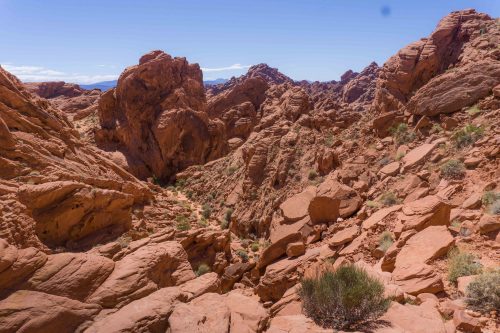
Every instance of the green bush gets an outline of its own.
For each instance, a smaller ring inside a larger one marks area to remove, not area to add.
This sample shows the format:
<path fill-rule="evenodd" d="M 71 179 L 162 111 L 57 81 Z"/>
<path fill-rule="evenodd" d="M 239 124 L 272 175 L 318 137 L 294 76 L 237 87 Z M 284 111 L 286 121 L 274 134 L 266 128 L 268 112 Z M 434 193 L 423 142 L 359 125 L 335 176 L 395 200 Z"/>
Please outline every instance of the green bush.
<path fill-rule="evenodd" d="M 314 180 L 317 176 L 317 172 L 314 170 L 310 170 L 308 174 L 308 179 L 310 180 Z"/>
<path fill-rule="evenodd" d="M 488 207 L 488 212 L 493 215 L 500 215 L 500 200 L 497 200 Z"/>
<path fill-rule="evenodd" d="M 175 183 L 175 187 L 179 189 L 181 189 L 186 186 L 186 179 L 177 179 Z"/>
<path fill-rule="evenodd" d="M 185 231 L 190 229 L 191 227 L 187 217 L 180 215 L 176 217 L 176 226 L 177 230 L 181 231 Z"/>
<path fill-rule="evenodd" d="M 384 231 L 379 238 L 379 249 L 380 249 L 385 253 L 393 243 L 394 242 L 392 234 L 388 231 Z"/>
<path fill-rule="evenodd" d="M 210 205 L 209 204 L 205 204 L 202 206 L 202 210 L 201 213 L 204 218 L 207 219 L 209 218 L 212 212 L 212 209 Z"/>
<path fill-rule="evenodd" d="M 491 214 L 496 215 L 500 215 L 500 192 L 488 191 L 483 194 L 482 198 L 482 202 L 487 208 L 487 209 Z"/>
<path fill-rule="evenodd" d="M 472 309 L 479 312 L 486 313 L 493 310 L 500 310 L 500 270 L 497 270 L 485 272 L 480 275 L 469 284 L 466 290 L 466 296 L 465 300 L 467 305 Z"/>
<path fill-rule="evenodd" d="M 452 139 L 454 143 L 457 148 L 462 148 L 470 146 L 483 136 L 484 132 L 484 128 L 470 124 L 457 131 L 453 134 Z"/>
<path fill-rule="evenodd" d="M 372 200 L 367 200 L 365 203 L 367 207 L 372 208 L 377 208 L 381 205 L 377 202 Z"/>
<path fill-rule="evenodd" d="M 481 265 L 476 262 L 475 256 L 469 253 L 460 251 L 458 248 L 454 248 L 448 252 L 448 280 L 456 285 L 458 277 L 473 275 L 477 274 L 481 272 Z"/>
<path fill-rule="evenodd" d="M 398 199 L 394 193 L 392 192 L 385 192 L 380 196 L 379 200 L 382 204 L 386 206 L 390 206 L 394 205 L 398 203 Z"/>
<path fill-rule="evenodd" d="M 442 132 L 443 130 L 443 128 L 438 124 L 434 124 L 431 129 L 430 132 L 431 134 L 438 133 Z"/>
<path fill-rule="evenodd" d="M 251 244 L 251 249 L 253 252 L 257 252 L 259 251 L 259 247 L 260 247 L 258 242 L 255 242 Z"/>
<path fill-rule="evenodd" d="M 481 111 L 477 105 L 475 105 L 471 107 L 466 111 L 470 116 L 473 116 L 481 112 Z"/>
<path fill-rule="evenodd" d="M 236 252 L 237 255 L 241 258 L 243 262 L 247 262 L 249 259 L 248 253 L 244 250 L 242 249 L 238 249 Z"/>
<path fill-rule="evenodd" d="M 225 220 L 223 220 L 220 224 L 221 229 L 228 229 L 229 227 L 229 221 Z"/>
<path fill-rule="evenodd" d="M 320 274 L 315 278 L 304 278 L 301 283 L 300 294 L 302 301 L 302 305 L 306 315 L 313 319 L 316 323 L 324 327 L 338 329 L 355 328 L 374 320 L 383 314 L 388 308 L 390 300 L 384 297 L 384 284 L 368 275 L 364 270 L 353 265 L 340 266 L 336 271 L 326 271 Z"/>
<path fill-rule="evenodd" d="M 231 221 L 232 215 L 234 211 L 232 208 L 228 208 L 225 213 L 224 216 L 224 220 L 228 222 L 229 223 Z"/>
<path fill-rule="evenodd" d="M 198 220 L 198 224 L 202 227 L 207 227 L 208 225 L 208 221 L 204 218 L 202 216 L 202 218 Z"/>
<path fill-rule="evenodd" d="M 226 173 L 227 175 L 231 175 L 234 174 L 238 169 L 238 167 L 236 166 L 230 166 L 226 169 Z"/>
<path fill-rule="evenodd" d="M 403 144 L 408 143 L 413 141 L 416 137 L 415 133 L 411 131 L 409 131 L 408 126 L 407 124 L 403 123 L 399 123 L 390 129 L 390 131 L 394 138 L 396 143 L 399 144 Z"/>
<path fill-rule="evenodd" d="M 441 167 L 440 172 L 442 177 L 446 179 L 460 179 L 464 177 L 465 175 L 465 167 L 463 163 L 461 161 L 452 159 L 444 163 Z"/>
<path fill-rule="evenodd" d="M 401 151 L 397 153 L 395 157 L 396 162 L 397 161 L 400 161 L 405 155 L 405 153 Z"/>
<path fill-rule="evenodd" d="M 199 265 L 197 270 L 196 272 L 196 276 L 198 276 L 198 277 L 207 273 L 210 272 L 210 268 L 207 264 L 203 263 Z"/>

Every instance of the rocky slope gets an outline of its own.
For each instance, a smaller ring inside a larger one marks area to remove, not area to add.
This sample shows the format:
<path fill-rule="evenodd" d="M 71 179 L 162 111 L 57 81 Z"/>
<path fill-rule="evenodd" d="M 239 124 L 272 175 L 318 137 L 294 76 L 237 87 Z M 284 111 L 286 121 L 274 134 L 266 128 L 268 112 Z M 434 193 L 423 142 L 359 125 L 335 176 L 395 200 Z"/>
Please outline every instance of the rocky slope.
<path fill-rule="evenodd" d="M 455 247 L 472 254 L 485 270 L 500 267 L 500 81 L 499 21 L 469 9 L 445 16 L 430 37 L 406 46 L 381 67 L 373 62 L 358 74 L 348 70 L 338 82 L 296 82 L 263 63 L 250 68 L 246 75 L 204 89 L 199 66 L 156 50 L 143 56 L 137 65 L 127 68 L 120 77 L 117 87 L 99 96 L 95 109 L 80 118 L 67 117 L 66 103 L 83 96 L 77 87 L 56 83 L 23 86 L 15 77 L 0 69 L 0 332 L 328 332 L 303 314 L 298 290 L 300 278 L 352 262 L 384 283 L 386 295 L 393 298 L 390 308 L 369 332 L 495 332 L 499 330 L 498 312 L 479 313 L 466 309 L 463 295 L 473 276 L 460 277 L 457 284 L 448 281 L 448 251 Z"/>

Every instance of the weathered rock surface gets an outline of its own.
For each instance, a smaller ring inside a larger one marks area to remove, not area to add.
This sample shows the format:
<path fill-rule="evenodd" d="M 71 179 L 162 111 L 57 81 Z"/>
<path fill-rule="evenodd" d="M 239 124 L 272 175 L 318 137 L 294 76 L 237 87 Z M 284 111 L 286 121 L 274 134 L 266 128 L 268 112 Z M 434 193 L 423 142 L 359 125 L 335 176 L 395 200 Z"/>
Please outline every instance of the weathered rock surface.
<path fill-rule="evenodd" d="M 21 288 L 26 289 L 33 290 L 83 301 L 104 282 L 114 269 L 114 262 L 110 259 L 100 256 L 87 254 L 73 253 L 62 253 L 49 256 L 44 266 L 37 270 Z"/>
<path fill-rule="evenodd" d="M 168 319 L 177 303 L 183 301 L 187 301 L 188 296 L 175 287 L 166 287 L 158 290 L 147 296 L 132 302 L 126 305 L 115 312 L 108 315 L 101 319 L 100 318 L 84 331 L 85 333 L 112 332 L 128 332 L 132 333 L 139 332 L 165 332 L 168 328 Z"/>
<path fill-rule="evenodd" d="M 495 55 L 494 49 L 499 37 L 498 31 L 494 26 L 494 20 L 485 14 L 478 13 L 473 10 L 466 10 L 452 13 L 441 20 L 435 30 L 429 37 L 413 43 L 402 49 L 385 63 L 380 71 L 375 93 L 374 108 L 380 112 L 394 111 L 402 108 L 412 99 L 408 106 L 408 110 L 417 114 L 426 114 L 431 115 L 456 111 L 463 106 L 470 105 L 487 94 L 498 82 L 498 59 Z M 482 60 L 489 60 L 488 69 L 477 67 L 473 64 Z M 458 90 L 446 89 L 445 84 Z M 444 74 L 439 78 L 433 80 L 434 76 Z M 468 65 L 469 69 L 461 68 Z M 449 99 L 445 96 L 454 96 Z"/>
<path fill-rule="evenodd" d="M 163 242 L 165 243 L 147 245 L 140 248 L 115 263 L 115 269 L 86 301 L 100 304 L 104 307 L 111 308 L 117 306 L 122 306 L 132 301 L 148 295 L 161 288 L 171 286 L 176 286 L 188 281 L 195 277 L 194 273 L 187 258 L 187 254 L 179 243 L 175 242 Z"/>
<path fill-rule="evenodd" d="M 0 301 L 0 332 L 62 332 L 73 333 L 83 323 L 89 320 L 101 310 L 100 306 L 93 304 L 88 304 L 84 303 L 64 297 L 51 295 L 40 292 L 20 290 Z"/>
<path fill-rule="evenodd" d="M 176 306 L 169 318 L 169 332 L 175 333 L 179 332 L 205 332 L 224 333 L 228 332 L 232 333 L 241 332 L 263 332 L 268 320 L 268 315 L 265 309 L 255 300 L 236 291 L 223 295 L 208 293 L 197 298 L 186 304 L 182 303 Z"/>
<path fill-rule="evenodd" d="M 130 169 L 136 175 L 142 178 L 152 176 L 168 180 L 172 175 L 190 165 L 203 163 L 220 156 L 226 149 L 224 125 L 219 121 L 209 120 L 205 112 L 206 101 L 202 79 L 202 72 L 197 64 L 189 64 L 185 58 L 174 58 L 160 51 L 154 51 L 141 57 L 138 65 L 127 68 L 121 75 L 116 88 L 108 91 L 102 96 L 99 105 L 99 117 L 102 129 L 98 134 L 98 141 L 104 146 L 121 150 L 125 153 Z"/>
<path fill-rule="evenodd" d="M 48 222 L 52 231 L 60 228 L 68 231 L 75 225 L 79 225 L 83 230 L 73 229 L 73 235 L 68 233 L 59 237 L 55 243 L 62 244 L 69 240 L 76 241 L 113 224 L 118 224 L 117 220 L 104 221 L 102 214 L 113 210 L 110 206 L 117 205 L 116 214 L 124 220 L 120 224 L 126 229 L 131 214 L 129 209 L 132 203 L 142 203 L 152 196 L 148 188 L 93 147 L 84 145 L 76 132 L 62 113 L 51 106 L 47 101 L 31 95 L 15 77 L 0 68 L 0 140 L 0 175 L 5 192 L 1 191 L 2 212 L 0 216 L 0 236 L 11 244 L 19 247 L 34 246 L 41 248 L 46 240 L 42 231 Z M 67 187 L 62 188 L 53 195 L 43 191 L 34 191 L 32 196 L 29 192 L 33 189 L 49 188 L 54 184 L 66 184 L 71 181 L 78 185 L 71 190 Z M 66 216 L 69 208 L 64 206 L 63 202 L 83 205 L 86 208 L 78 208 L 66 226 Z M 43 202 L 54 205 L 47 211 L 43 212 L 36 209 L 43 208 Z M 35 201 L 34 211 L 24 204 L 31 204 L 31 198 Z M 59 227 L 49 221 L 49 219 L 61 220 Z M 61 211 L 56 204 L 58 199 L 61 203 Z M 42 198 L 35 198 L 35 193 L 42 195 Z M 46 234 L 48 239 L 54 234 Z M 85 217 L 81 214 L 82 210 L 86 213 Z"/>

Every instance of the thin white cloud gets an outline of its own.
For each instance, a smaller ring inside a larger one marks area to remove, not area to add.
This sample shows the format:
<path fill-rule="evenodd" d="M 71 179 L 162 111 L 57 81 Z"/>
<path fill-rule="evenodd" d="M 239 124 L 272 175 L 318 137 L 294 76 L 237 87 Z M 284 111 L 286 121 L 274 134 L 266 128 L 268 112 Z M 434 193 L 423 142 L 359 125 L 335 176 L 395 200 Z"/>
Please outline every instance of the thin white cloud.
<path fill-rule="evenodd" d="M 252 66 L 248 65 L 234 64 L 232 65 L 227 67 L 213 68 L 203 68 L 202 66 L 201 70 L 204 72 L 218 72 L 236 70 L 241 70 L 250 68 Z"/>
<path fill-rule="evenodd" d="M 114 80 L 118 78 L 118 74 L 94 75 L 86 75 L 79 73 L 67 73 L 38 66 L 18 66 L 8 63 L 6 63 L 1 66 L 6 70 L 15 75 L 21 80 L 25 82 L 57 81 L 62 81 L 74 83 L 82 83 L 80 84 L 93 83 L 103 81 Z"/>

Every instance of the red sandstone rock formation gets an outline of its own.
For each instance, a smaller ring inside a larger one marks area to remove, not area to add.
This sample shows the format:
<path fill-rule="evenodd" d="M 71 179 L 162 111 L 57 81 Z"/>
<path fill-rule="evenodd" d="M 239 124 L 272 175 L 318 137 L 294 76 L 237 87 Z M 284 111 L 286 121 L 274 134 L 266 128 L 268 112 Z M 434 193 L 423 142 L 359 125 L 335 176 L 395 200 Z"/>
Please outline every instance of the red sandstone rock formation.
<path fill-rule="evenodd" d="M 0 202 L 0 236 L 12 244 L 20 246 L 45 244 L 51 246 L 68 244 L 107 230 L 111 233 L 120 233 L 130 227 L 132 204 L 146 201 L 150 194 L 146 186 L 111 161 L 102 156 L 95 148 L 86 146 L 79 140 L 77 132 L 73 129 L 64 115 L 54 108 L 45 100 L 36 98 L 26 91 L 23 86 L 15 77 L 0 69 L 0 193 L 3 198 Z"/>
<path fill-rule="evenodd" d="M 142 178 L 151 176 L 167 180 L 178 171 L 194 164 L 201 164 L 220 156 L 225 152 L 226 147 L 224 126 L 220 121 L 210 120 L 205 112 L 206 104 L 201 70 L 198 65 L 189 64 L 185 58 L 174 58 L 160 51 L 154 51 L 141 57 L 138 65 L 127 68 L 120 77 L 116 88 L 108 91 L 103 95 L 99 103 L 99 117 L 102 129 L 97 135 L 98 140 L 103 146 L 116 148 L 124 152 L 133 173 Z"/>
<path fill-rule="evenodd" d="M 458 111 L 463 107 L 471 105 L 490 94 L 493 87 L 499 83 L 500 59 L 497 46 L 500 41 L 500 34 L 495 20 L 485 14 L 479 13 L 473 10 L 466 10 L 452 13 L 441 20 L 435 30 L 429 37 L 413 43 L 402 49 L 385 63 L 380 73 L 375 94 L 374 109 L 378 112 L 384 112 L 402 109 L 406 106 L 409 112 L 420 115 L 434 115 Z"/>

